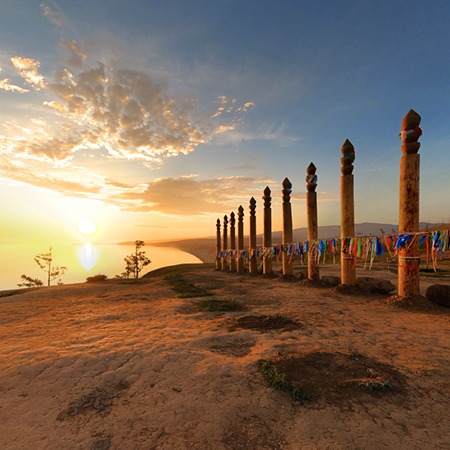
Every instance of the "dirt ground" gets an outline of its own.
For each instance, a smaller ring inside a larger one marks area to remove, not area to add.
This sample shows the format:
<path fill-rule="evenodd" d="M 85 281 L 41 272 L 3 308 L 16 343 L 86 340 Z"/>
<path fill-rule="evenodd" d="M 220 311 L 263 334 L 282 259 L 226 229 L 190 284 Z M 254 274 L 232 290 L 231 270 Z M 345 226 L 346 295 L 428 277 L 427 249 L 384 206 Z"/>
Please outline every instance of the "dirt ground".
<path fill-rule="evenodd" d="M 365 292 L 347 293 L 324 286 L 312 286 L 302 282 L 217 272 L 209 265 L 195 265 L 157 271 L 135 283 L 117 280 L 42 288 L 0 298 L 0 449 L 37 449 L 204 449 L 213 450 L 262 449 L 449 449 L 450 373 L 450 309 L 433 305 L 425 309 L 398 309 L 385 302 L 387 295 Z"/>

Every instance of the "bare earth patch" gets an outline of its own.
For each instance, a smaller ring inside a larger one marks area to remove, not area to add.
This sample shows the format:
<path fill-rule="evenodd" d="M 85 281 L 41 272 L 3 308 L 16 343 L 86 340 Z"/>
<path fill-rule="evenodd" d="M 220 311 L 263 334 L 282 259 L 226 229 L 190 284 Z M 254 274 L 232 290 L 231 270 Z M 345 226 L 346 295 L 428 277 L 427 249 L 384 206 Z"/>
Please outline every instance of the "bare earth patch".
<path fill-rule="evenodd" d="M 85 414 L 90 412 L 101 413 L 105 414 L 111 409 L 113 400 L 121 395 L 123 390 L 129 388 L 129 383 L 126 381 L 122 381 L 112 385 L 107 385 L 96 389 L 84 395 L 79 399 L 70 403 L 66 409 L 58 415 L 57 419 L 62 422 L 80 414 Z"/>
<path fill-rule="evenodd" d="M 161 269 L 133 283 L 114 280 L 20 291 L 0 298 L 0 449 L 17 450 L 41 449 L 138 450 L 254 450 L 427 449 L 448 450 L 450 434 L 447 424 L 450 407 L 450 309 L 433 304 L 396 307 L 381 294 L 330 290 L 330 286 L 214 271 L 212 265 L 183 266 Z M 396 274 L 379 273 L 393 281 Z"/>
<path fill-rule="evenodd" d="M 279 373 L 284 375 L 287 382 L 294 388 L 300 389 L 309 401 L 317 401 L 321 400 L 323 404 L 329 405 L 333 404 L 339 406 L 359 401 L 369 395 L 377 397 L 388 394 L 392 399 L 393 394 L 398 395 L 406 393 L 405 378 L 395 367 L 377 361 L 360 354 L 350 354 L 319 352 L 314 352 L 299 356 L 292 356 L 271 362 L 277 369 Z"/>
<path fill-rule="evenodd" d="M 301 326 L 291 319 L 287 317 L 278 314 L 276 315 L 262 316 L 256 315 L 249 315 L 237 318 L 232 325 L 229 326 L 229 331 L 234 331 L 238 329 L 250 329 L 265 332 L 273 330 L 293 330 L 298 328 Z"/>

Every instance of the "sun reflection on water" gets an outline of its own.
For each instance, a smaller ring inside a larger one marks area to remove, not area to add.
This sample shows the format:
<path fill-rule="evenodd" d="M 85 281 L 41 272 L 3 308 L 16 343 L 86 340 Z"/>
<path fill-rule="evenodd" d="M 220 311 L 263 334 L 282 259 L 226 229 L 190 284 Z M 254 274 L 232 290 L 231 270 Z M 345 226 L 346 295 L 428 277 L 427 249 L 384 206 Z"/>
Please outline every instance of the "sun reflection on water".
<path fill-rule="evenodd" d="M 78 258 L 82 266 L 87 270 L 92 269 L 96 264 L 98 260 L 99 255 L 97 247 L 93 246 L 91 242 L 86 242 L 85 244 L 78 248 Z"/>

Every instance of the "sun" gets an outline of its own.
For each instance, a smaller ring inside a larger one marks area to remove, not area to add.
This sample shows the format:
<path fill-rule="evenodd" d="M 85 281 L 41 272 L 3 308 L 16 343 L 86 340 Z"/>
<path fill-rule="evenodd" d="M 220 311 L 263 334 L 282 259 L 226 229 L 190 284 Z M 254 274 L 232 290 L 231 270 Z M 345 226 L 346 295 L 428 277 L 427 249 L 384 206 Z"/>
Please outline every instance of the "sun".
<path fill-rule="evenodd" d="M 97 228 L 95 223 L 92 220 L 88 219 L 82 219 L 78 224 L 78 229 L 81 234 L 88 236 L 94 234 Z"/>

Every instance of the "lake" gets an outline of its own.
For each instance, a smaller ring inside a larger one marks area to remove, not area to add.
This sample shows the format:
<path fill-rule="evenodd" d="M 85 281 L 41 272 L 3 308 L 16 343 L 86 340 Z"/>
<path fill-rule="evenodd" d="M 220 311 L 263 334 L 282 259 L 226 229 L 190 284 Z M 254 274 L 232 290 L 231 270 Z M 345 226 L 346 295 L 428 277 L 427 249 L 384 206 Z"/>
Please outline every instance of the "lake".
<path fill-rule="evenodd" d="M 94 244 L 88 242 L 81 244 L 53 245 L 54 257 L 53 262 L 54 266 L 65 266 L 69 269 L 61 279 L 63 284 L 85 282 L 87 277 L 99 274 L 103 274 L 110 278 L 121 274 L 125 269 L 124 256 L 134 253 L 135 245 L 99 244 Z M 13 289 L 18 288 L 17 284 L 21 282 L 21 275 L 24 274 L 33 278 L 38 278 L 45 283 L 46 273 L 40 269 L 34 259 L 37 254 L 48 252 L 48 247 L 27 244 L 25 245 L 1 244 L 0 249 L 2 257 L 0 276 L 0 290 Z M 141 275 L 161 267 L 185 263 L 202 263 L 197 257 L 177 249 L 167 247 L 157 247 L 146 245 L 142 249 L 152 262 L 142 270 Z M 58 279 L 52 281 L 52 285 L 57 285 Z"/>

